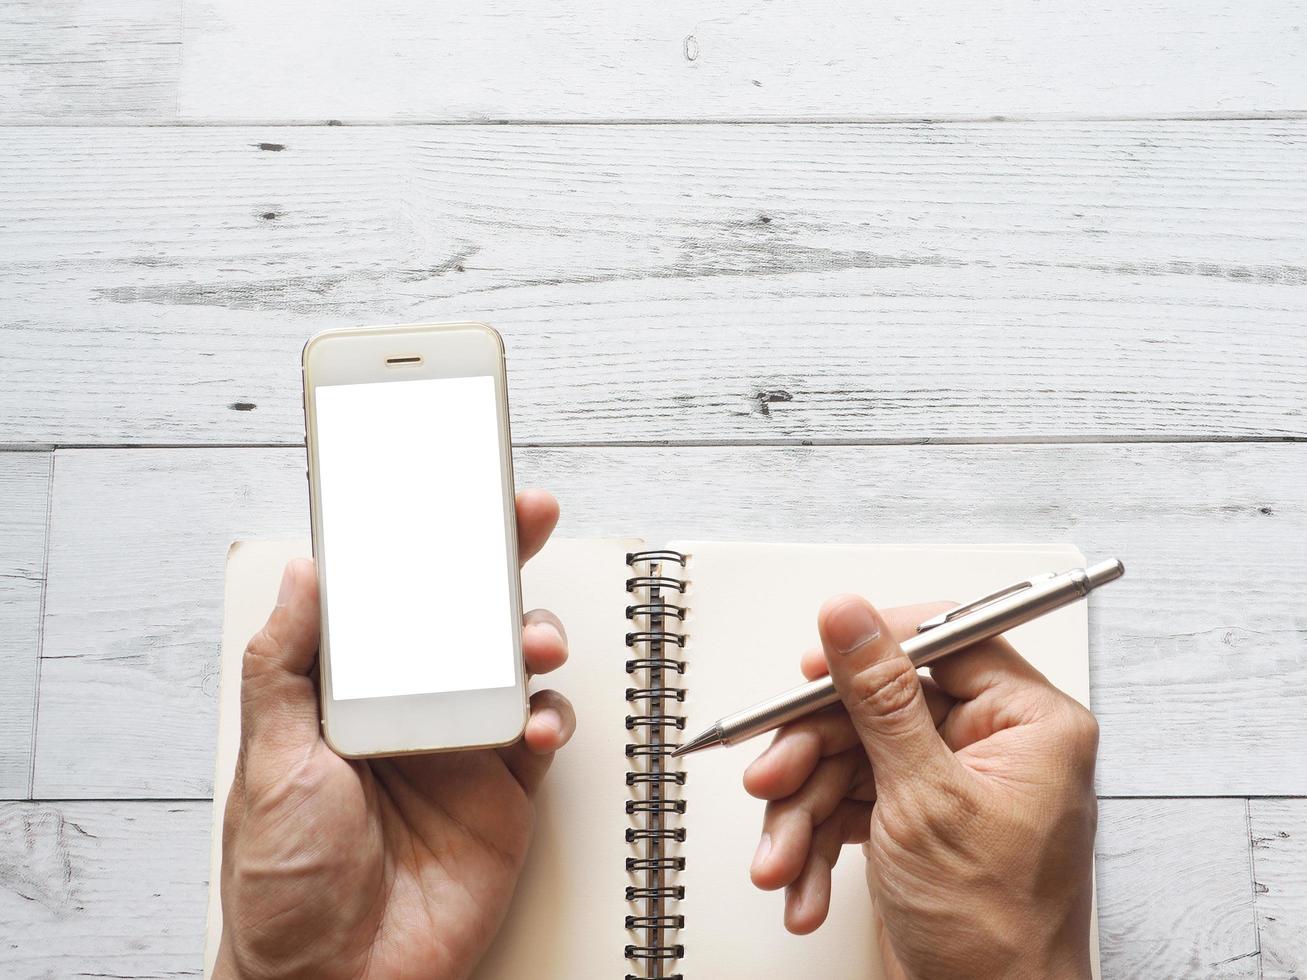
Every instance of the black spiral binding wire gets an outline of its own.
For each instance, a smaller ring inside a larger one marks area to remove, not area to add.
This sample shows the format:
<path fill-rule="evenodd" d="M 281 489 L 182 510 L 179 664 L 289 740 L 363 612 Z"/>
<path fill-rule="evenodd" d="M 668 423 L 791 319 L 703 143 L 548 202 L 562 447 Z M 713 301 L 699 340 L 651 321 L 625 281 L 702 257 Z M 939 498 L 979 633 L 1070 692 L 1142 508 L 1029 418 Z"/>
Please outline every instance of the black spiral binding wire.
<path fill-rule="evenodd" d="M 685 688 L 678 683 L 686 668 L 682 653 L 686 638 L 680 627 L 688 611 L 681 599 L 689 582 L 684 577 L 687 555 L 668 550 L 628 553 L 625 560 L 632 573 L 625 586 L 634 599 L 625 612 L 633 627 L 625 637 L 632 654 L 625 667 L 634 684 L 625 691 L 630 710 L 625 724 L 632 737 L 625 750 L 631 766 L 625 777 L 631 795 L 625 806 L 635 825 L 626 830 L 626 839 L 633 849 L 625 864 L 631 879 L 625 898 L 636 910 L 625 918 L 626 929 L 640 939 L 625 946 L 625 956 L 640 972 L 626 974 L 626 980 L 684 980 L 680 972 L 669 972 L 685 954 L 683 945 L 675 942 L 675 933 L 684 926 L 684 917 L 673 909 L 684 897 L 684 887 L 669 880 L 685 868 L 685 858 L 667 852 L 686 839 L 686 830 L 678 823 L 687 806 L 680 792 L 687 776 L 669 757 L 686 722 L 676 711 L 685 698 Z"/>

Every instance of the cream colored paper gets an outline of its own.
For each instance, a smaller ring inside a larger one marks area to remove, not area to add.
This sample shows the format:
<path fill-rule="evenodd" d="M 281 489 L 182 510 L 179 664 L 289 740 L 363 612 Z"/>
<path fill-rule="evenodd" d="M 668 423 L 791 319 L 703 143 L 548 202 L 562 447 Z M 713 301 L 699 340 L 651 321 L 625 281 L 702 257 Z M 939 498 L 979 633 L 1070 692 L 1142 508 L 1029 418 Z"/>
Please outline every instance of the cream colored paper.
<path fill-rule="evenodd" d="M 1037 573 L 1058 571 L 1084 564 L 1083 556 L 1071 546 L 912 547 L 780 545 L 685 542 L 671 546 L 689 554 L 688 621 L 687 734 L 695 734 L 726 714 L 803 682 L 797 663 L 803 650 L 819 646 L 815 616 L 824 599 L 841 592 L 856 592 L 885 607 L 941 599 L 964 602 Z M 723 978 L 816 976 L 828 980 L 865 980 L 882 976 L 871 927 L 871 911 L 859 849 L 847 849 L 834 870 L 832 909 L 828 921 L 810 937 L 791 936 L 782 927 L 783 893 L 763 893 L 751 886 L 747 872 L 758 841 L 764 804 L 747 796 L 741 787 L 741 773 L 767 742 L 763 739 L 737 747 L 704 751 L 687 757 L 686 872 L 685 928 L 682 933 L 687 978 Z M 1089 692 L 1086 604 L 1077 603 L 1010 632 L 1007 638 L 1054 683 L 1087 705 Z"/>
<path fill-rule="evenodd" d="M 555 687 L 571 698 L 579 718 L 576 733 L 566 749 L 557 756 L 537 800 L 537 827 L 530 856 L 503 929 L 475 975 L 480 980 L 622 976 L 626 973 L 623 888 L 627 885 L 624 805 L 629 793 L 625 783 L 626 649 L 626 553 L 641 546 L 637 540 L 554 540 L 522 570 L 524 609 L 550 608 L 563 620 L 570 644 L 570 662 L 557 672 L 534 680 L 531 688 Z M 309 541 L 237 541 L 229 551 L 227 567 L 209 908 L 204 976 L 211 976 L 221 931 L 219 880 L 222 816 L 239 746 L 241 657 L 248 638 L 262 626 L 275 601 L 283 566 L 293 557 L 310 554 Z"/>
<path fill-rule="evenodd" d="M 219 718 L 215 769 L 208 914 L 206 928 L 204 976 L 211 977 L 221 935 L 220 873 L 223 817 L 238 754 L 240 737 L 240 687 L 243 651 L 250 637 L 260 629 L 274 606 L 284 566 L 290 559 L 312 553 L 308 540 L 280 540 L 276 541 L 235 541 L 229 549 L 226 567 L 223 628 L 220 659 Z"/>
<path fill-rule="evenodd" d="M 539 798 L 536 839 L 505 926 L 476 973 L 477 980 L 620 978 L 633 968 L 622 955 L 625 944 L 643 939 L 625 931 L 626 841 L 626 686 L 625 553 L 640 546 L 635 540 L 555 541 L 523 571 L 525 608 L 549 607 L 560 615 L 570 636 L 570 664 L 534 685 L 558 687 L 572 700 L 579 716 L 576 737 L 556 760 Z M 691 543 L 677 547 L 690 552 L 687 633 L 687 732 L 698 731 L 722 714 L 801 681 L 796 662 L 803 649 L 816 644 L 815 613 L 822 600 L 838 591 L 857 591 L 886 606 L 939 598 L 964 600 L 1037 572 L 1065 570 L 1084 561 L 1072 547 L 1035 545 L 889 547 Z M 860 853 L 849 851 L 836 867 L 836 893 L 830 920 L 811 937 L 791 937 L 781 924 L 782 896 L 755 891 L 747 878 L 763 807 L 740 789 L 740 774 L 762 745 L 697 753 L 687 759 L 686 870 L 678 879 L 686 888 L 686 928 L 675 938 L 687 947 L 678 969 L 692 980 L 814 975 L 835 980 L 881 976 L 872 938 Z M 238 748 L 240 663 L 244 645 L 272 608 L 285 561 L 308 552 L 307 541 L 237 542 L 229 552 L 221 670 L 220 714 L 206 976 L 210 974 L 222 925 L 218 892 L 222 814 Z M 1067 692 L 1088 704 L 1087 619 L 1083 602 L 1008 634 L 1021 651 Z"/>

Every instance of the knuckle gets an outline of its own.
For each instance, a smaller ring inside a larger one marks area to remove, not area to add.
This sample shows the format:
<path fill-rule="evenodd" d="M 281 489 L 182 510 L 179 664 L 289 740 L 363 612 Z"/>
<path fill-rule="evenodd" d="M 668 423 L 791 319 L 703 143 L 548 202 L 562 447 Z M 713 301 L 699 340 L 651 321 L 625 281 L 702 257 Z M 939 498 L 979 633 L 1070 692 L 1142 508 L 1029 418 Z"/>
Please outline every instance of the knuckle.
<path fill-rule="evenodd" d="M 1077 758 L 1093 758 L 1096 754 L 1099 742 L 1100 731 L 1098 723 L 1093 714 L 1077 702 L 1067 698 L 1059 726 L 1068 746 Z"/>
<path fill-rule="evenodd" d="M 899 798 L 878 801 L 876 809 L 881 814 L 877 823 L 883 842 L 906 853 L 920 854 L 932 848 L 941 847 L 958 853 L 968 851 L 978 833 L 977 824 L 984 819 L 984 808 L 980 799 L 963 784 L 950 778 L 915 788 Z"/>
<path fill-rule="evenodd" d="M 891 727 L 907 721 L 921 693 L 920 682 L 915 668 L 906 656 L 896 655 L 867 665 L 852 677 L 851 692 L 854 705 L 865 714 L 875 718 L 879 724 Z"/>
<path fill-rule="evenodd" d="M 912 819 L 911 815 L 903 812 L 897 808 L 892 808 L 881 802 L 876 809 L 879 813 L 879 819 L 873 820 L 871 836 L 873 846 L 882 853 L 893 854 L 897 853 L 918 854 L 924 850 L 928 841 L 928 831 L 921 821 Z"/>
<path fill-rule="evenodd" d="M 281 656 L 281 645 L 271 634 L 265 626 L 252 636 L 246 646 L 242 664 L 243 674 L 247 677 L 258 676 Z"/>
<path fill-rule="evenodd" d="M 250 710 L 270 699 L 275 699 L 280 696 L 286 676 L 283 664 L 284 651 L 281 645 L 265 628 L 256 633 L 247 644 L 242 660 L 241 695 L 243 710 Z"/>
<path fill-rule="evenodd" d="M 966 840 L 972 836 L 975 823 L 982 815 L 982 808 L 978 799 L 961 783 L 950 779 L 932 784 L 916 797 L 914 808 L 925 832 L 931 840 L 942 842 L 956 849 L 960 849 Z"/>
<path fill-rule="evenodd" d="M 314 747 L 299 751 L 283 751 L 274 746 L 254 744 L 250 749 L 254 757 L 245 774 L 243 809 L 253 819 L 259 821 L 278 821 L 292 814 L 313 824 L 322 816 L 312 809 L 304 810 L 305 805 L 323 794 L 327 771 L 316 763 Z"/>

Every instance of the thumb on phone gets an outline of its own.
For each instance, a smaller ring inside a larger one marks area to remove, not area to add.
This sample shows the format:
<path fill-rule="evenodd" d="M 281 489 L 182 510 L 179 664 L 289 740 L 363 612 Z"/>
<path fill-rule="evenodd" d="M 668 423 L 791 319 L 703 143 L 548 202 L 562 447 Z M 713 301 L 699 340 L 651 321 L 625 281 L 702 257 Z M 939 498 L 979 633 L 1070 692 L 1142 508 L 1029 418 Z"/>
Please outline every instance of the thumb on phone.
<path fill-rule="evenodd" d="M 319 599 L 315 565 L 307 559 L 294 559 L 285 567 L 276 606 L 264 627 L 249 641 L 243 658 L 241 696 L 241 748 L 248 753 L 254 744 L 264 751 L 284 752 L 298 758 L 319 739 L 318 700 L 313 677 L 319 646 Z"/>
<path fill-rule="evenodd" d="M 906 779 L 931 780 L 946 778 L 957 762 L 937 732 L 916 670 L 876 609 L 860 596 L 848 594 L 828 599 L 818 615 L 818 625 L 829 672 L 854 725 L 855 730 L 873 766 L 878 796 L 893 795 Z"/>

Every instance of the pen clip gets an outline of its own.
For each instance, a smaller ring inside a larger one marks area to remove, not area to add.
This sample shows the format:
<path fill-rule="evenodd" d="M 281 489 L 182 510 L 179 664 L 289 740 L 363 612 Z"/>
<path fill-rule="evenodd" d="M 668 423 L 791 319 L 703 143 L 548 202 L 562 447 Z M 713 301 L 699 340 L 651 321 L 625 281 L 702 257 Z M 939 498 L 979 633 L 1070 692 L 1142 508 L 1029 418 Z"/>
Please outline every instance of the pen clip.
<path fill-rule="evenodd" d="M 1036 582 L 1055 577 L 1055 572 L 1016 583 L 930 618 L 917 625 L 916 630 L 919 633 L 944 625 L 954 619 L 975 611 L 983 607 L 1032 587 Z"/>

